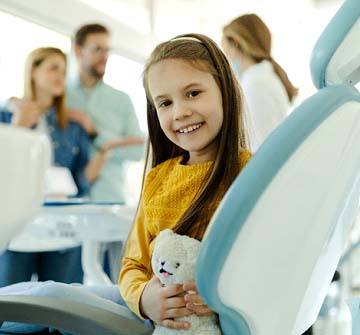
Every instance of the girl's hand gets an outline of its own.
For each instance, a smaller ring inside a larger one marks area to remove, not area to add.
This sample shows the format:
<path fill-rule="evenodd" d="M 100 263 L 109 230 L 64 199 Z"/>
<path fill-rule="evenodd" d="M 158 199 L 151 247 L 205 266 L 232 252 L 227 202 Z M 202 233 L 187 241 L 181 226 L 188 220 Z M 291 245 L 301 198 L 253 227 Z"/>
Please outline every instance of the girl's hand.
<path fill-rule="evenodd" d="M 184 293 L 182 285 L 174 285 L 163 287 L 159 279 L 154 276 L 147 284 L 141 297 L 140 304 L 140 310 L 143 316 L 152 320 L 156 323 L 162 326 L 175 329 L 186 329 L 190 328 L 189 322 L 174 321 L 174 318 L 186 316 L 193 314 L 194 313 L 185 307 L 186 303 L 183 297 L 177 297 L 178 294 Z"/>
<path fill-rule="evenodd" d="M 196 315 L 201 316 L 208 316 L 213 314 L 214 312 L 205 304 L 203 302 L 200 296 L 197 292 L 197 290 L 195 282 L 189 282 L 183 284 L 183 290 L 187 292 L 184 298 L 186 302 L 186 308 L 194 312 Z"/>

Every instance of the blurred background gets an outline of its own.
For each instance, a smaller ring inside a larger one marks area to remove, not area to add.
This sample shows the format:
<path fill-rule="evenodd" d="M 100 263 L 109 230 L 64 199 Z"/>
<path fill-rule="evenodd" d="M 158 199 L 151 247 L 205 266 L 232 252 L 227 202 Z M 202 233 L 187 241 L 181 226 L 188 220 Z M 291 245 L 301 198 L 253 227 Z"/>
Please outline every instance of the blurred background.
<path fill-rule="evenodd" d="M 262 17 L 273 33 L 273 55 L 288 73 L 289 77 L 300 90 L 295 106 L 315 91 L 310 78 L 309 63 L 312 47 L 324 27 L 343 2 L 339 0 L 299 0 L 295 1 L 281 0 L 222 0 L 222 2 L 207 0 L 64 0 L 60 2 L 53 0 L 0 0 L 0 42 L 3 50 L 0 54 L 0 100 L 21 95 L 23 64 L 28 53 L 35 48 L 47 45 L 56 46 L 69 53 L 71 46 L 70 37 L 76 28 L 86 22 L 100 21 L 112 30 L 112 51 L 106 68 L 105 82 L 129 94 L 135 106 L 142 130 L 146 131 L 145 103 L 141 81 L 143 62 L 156 43 L 182 33 L 191 32 L 200 32 L 208 35 L 220 43 L 222 27 L 233 18 L 242 14 L 253 12 Z M 69 70 L 73 70 L 72 61 Z"/>

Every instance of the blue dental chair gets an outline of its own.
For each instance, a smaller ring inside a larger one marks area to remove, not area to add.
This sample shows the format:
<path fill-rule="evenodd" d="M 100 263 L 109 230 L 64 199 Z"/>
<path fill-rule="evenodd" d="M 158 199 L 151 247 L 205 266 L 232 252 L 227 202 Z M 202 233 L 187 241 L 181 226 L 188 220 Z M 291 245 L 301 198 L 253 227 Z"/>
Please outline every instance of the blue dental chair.
<path fill-rule="evenodd" d="M 197 277 L 200 291 L 210 306 L 218 312 L 224 334 L 259 335 L 298 335 L 303 333 L 315 322 L 358 211 L 360 194 L 360 153 L 358 149 L 360 138 L 360 93 L 353 87 L 360 79 L 360 47 L 356 47 L 360 39 L 360 0 L 347 0 L 343 5 L 320 37 L 313 51 L 311 65 L 313 80 L 319 92 L 307 100 L 270 136 L 232 186 L 217 213 L 199 256 Z M 355 323 L 360 324 L 360 309 L 353 306 L 356 299 L 350 305 L 353 315 L 353 334 L 358 334 Z"/>
<path fill-rule="evenodd" d="M 360 35 L 360 0 L 347 0 L 325 30 L 314 50 L 312 64 L 313 81 L 320 90 L 295 110 L 282 125 L 273 132 L 235 181 L 213 217 L 202 247 L 197 264 L 197 281 L 200 292 L 207 302 L 219 315 L 224 335 L 299 335 L 306 331 L 315 321 L 342 253 L 343 248 L 357 213 L 360 195 L 360 152 L 357 148 L 360 141 L 360 95 L 353 85 L 360 79 L 359 64 L 353 56 L 360 55 L 347 47 L 354 45 L 353 38 Z M 29 322 L 65 330 L 74 334 L 144 335 L 152 332 L 142 324 L 129 318 L 125 313 L 114 313 L 71 301 L 40 297 L 2 296 L 0 300 L 0 320 Z"/>

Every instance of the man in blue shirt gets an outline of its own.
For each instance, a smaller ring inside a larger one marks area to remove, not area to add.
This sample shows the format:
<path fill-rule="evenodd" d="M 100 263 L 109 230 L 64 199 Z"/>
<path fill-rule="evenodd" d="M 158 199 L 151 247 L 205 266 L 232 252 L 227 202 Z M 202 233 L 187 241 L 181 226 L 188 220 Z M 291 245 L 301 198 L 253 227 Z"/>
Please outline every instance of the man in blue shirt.
<path fill-rule="evenodd" d="M 132 103 L 128 95 L 104 83 L 103 78 L 109 53 L 109 31 L 100 24 L 90 24 L 82 27 L 76 32 L 74 40 L 74 50 L 78 65 L 78 76 L 70 80 L 67 86 L 67 103 L 70 110 L 70 118 L 82 125 L 92 139 L 91 152 L 92 157 L 96 156 L 95 164 L 103 165 L 100 175 L 95 175 L 91 177 L 93 184 L 90 192 L 92 200 L 103 201 L 123 202 L 125 200 L 124 189 L 125 174 L 124 167 L 124 162 L 130 160 L 140 160 L 143 155 L 143 139 Z"/>
<path fill-rule="evenodd" d="M 127 94 L 111 87 L 103 82 L 104 73 L 109 54 L 109 32 L 106 27 L 98 24 L 89 24 L 82 27 L 76 32 L 73 43 L 74 51 L 78 65 L 78 76 L 70 80 L 67 87 L 67 103 L 70 110 L 70 118 L 83 126 L 92 141 L 90 147 L 91 163 L 98 166 L 92 171 L 102 171 L 98 174 L 88 177 L 92 183 L 90 194 L 92 200 L 99 201 L 124 202 L 125 198 L 125 187 L 126 167 L 125 162 L 131 160 L 140 160 L 143 156 L 143 136 L 140 130 L 132 102 Z M 121 243 L 112 243 L 109 247 L 109 255 L 110 269 L 112 280 L 116 282 L 120 265 Z"/>

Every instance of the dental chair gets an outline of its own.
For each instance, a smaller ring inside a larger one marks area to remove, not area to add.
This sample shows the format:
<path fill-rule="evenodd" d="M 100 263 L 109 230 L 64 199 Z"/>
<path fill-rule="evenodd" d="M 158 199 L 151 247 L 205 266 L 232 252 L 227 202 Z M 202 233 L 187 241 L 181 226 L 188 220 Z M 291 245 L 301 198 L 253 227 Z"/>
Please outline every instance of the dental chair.
<path fill-rule="evenodd" d="M 330 23 L 319 39 L 313 51 L 311 66 L 312 79 L 316 87 L 320 89 L 329 86 L 340 84 L 355 86 L 360 80 L 360 50 L 358 43 L 360 36 L 360 2 L 356 1 L 346 1 L 342 8 Z M 347 300 L 352 319 L 352 334 L 360 334 L 360 298 L 352 298 Z M 344 263 L 356 246 L 350 246 L 341 260 Z M 356 146 L 354 146 L 354 151 L 356 150 Z"/>
<path fill-rule="evenodd" d="M 12 127 L 4 125 L 0 125 L 0 154 L 1 158 L 0 171 L 0 253 L 5 249 L 10 239 L 18 233 L 28 220 L 32 217 L 40 210 L 43 199 L 45 176 L 45 172 L 50 163 L 50 145 L 46 137 L 35 133 L 29 130 Z"/>
<path fill-rule="evenodd" d="M 360 50 L 345 50 L 359 34 L 360 0 L 348 0 L 342 6 L 321 37 L 313 52 L 312 70 L 314 81 L 320 90 L 301 105 L 272 133 L 233 184 L 215 214 L 206 233 L 197 263 L 196 273 L 198 286 L 201 294 L 212 309 L 218 313 L 224 335 L 300 335 L 314 323 L 326 294 L 358 210 L 360 194 L 360 107 L 360 95 L 352 85 L 358 80 L 358 62 L 352 57 L 360 54 Z M 152 332 L 138 321 L 131 320 L 121 313 L 112 313 L 82 304 L 64 300 L 39 297 L 3 296 L 0 300 L 0 320 L 28 322 L 65 330 L 73 334 L 145 335 Z"/>
<path fill-rule="evenodd" d="M 327 292 L 351 229 L 358 213 L 360 194 L 360 93 L 353 87 L 360 79 L 360 0 L 347 0 L 343 5 L 321 35 L 313 51 L 311 65 L 312 78 L 319 91 L 295 110 L 280 127 L 276 129 L 255 155 L 232 186 L 214 217 L 211 228 L 203 244 L 198 262 L 197 277 L 200 292 L 212 308 L 218 312 L 224 335 L 299 335 L 305 332 L 315 321 Z M 360 311 L 358 302 L 357 309 L 352 306 L 353 320 Z M 353 334 L 360 334 L 353 325 Z"/>

